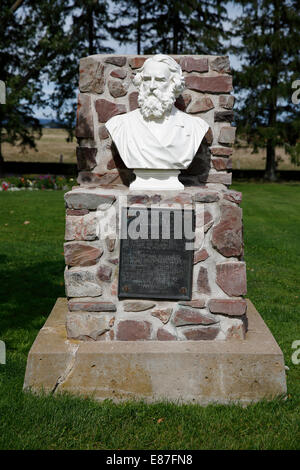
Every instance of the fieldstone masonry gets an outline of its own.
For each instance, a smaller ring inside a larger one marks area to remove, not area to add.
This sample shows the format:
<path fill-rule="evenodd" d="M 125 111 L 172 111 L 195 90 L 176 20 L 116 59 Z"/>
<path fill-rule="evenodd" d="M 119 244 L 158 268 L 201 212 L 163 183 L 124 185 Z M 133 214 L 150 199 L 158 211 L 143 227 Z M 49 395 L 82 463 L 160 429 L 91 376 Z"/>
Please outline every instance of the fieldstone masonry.
<path fill-rule="evenodd" d="M 200 116 L 209 123 L 210 128 L 189 169 L 181 172 L 180 180 L 186 186 L 183 192 L 166 191 L 139 193 L 130 191 L 128 186 L 133 177 L 132 171 L 126 168 L 112 143 L 104 124 L 110 117 L 137 109 L 137 91 L 132 83 L 133 76 L 148 56 L 119 56 L 95 55 L 81 59 L 76 134 L 78 141 L 77 156 L 79 173 L 78 186 L 65 195 L 66 209 L 65 259 L 66 263 L 65 280 L 69 311 L 67 315 L 67 334 L 69 338 L 87 341 L 141 341 L 150 340 L 167 341 L 244 339 L 247 329 L 246 302 L 243 297 L 246 293 L 246 268 L 243 259 L 243 246 L 241 194 L 227 189 L 231 182 L 231 157 L 236 128 L 232 127 L 234 98 L 230 94 L 232 87 L 229 58 L 221 56 L 173 56 L 180 64 L 185 75 L 186 89 L 176 102 L 176 106 L 185 112 Z M 119 300 L 117 295 L 118 285 L 120 238 L 119 227 L 119 215 L 122 207 L 150 207 L 157 208 L 193 208 L 196 215 L 196 235 L 194 256 L 192 298 L 188 301 L 174 301 L 142 299 Z"/>
<path fill-rule="evenodd" d="M 246 268 L 243 260 L 242 211 L 239 206 L 242 194 L 211 183 L 208 187 L 187 187 L 183 192 L 163 191 L 144 194 L 133 194 L 127 187 L 120 185 L 103 188 L 77 187 L 65 195 L 67 206 L 65 256 L 66 263 L 65 280 L 69 311 L 67 318 L 67 330 L 69 338 L 94 341 L 155 340 L 164 341 L 244 338 L 247 329 L 246 302 L 243 296 L 246 292 Z M 193 283 L 191 301 L 173 301 L 146 299 L 131 299 L 119 300 L 117 294 L 119 266 L 120 233 L 119 226 L 119 216 L 122 207 L 143 208 L 193 208 L 196 215 L 196 236 L 194 248 Z"/>

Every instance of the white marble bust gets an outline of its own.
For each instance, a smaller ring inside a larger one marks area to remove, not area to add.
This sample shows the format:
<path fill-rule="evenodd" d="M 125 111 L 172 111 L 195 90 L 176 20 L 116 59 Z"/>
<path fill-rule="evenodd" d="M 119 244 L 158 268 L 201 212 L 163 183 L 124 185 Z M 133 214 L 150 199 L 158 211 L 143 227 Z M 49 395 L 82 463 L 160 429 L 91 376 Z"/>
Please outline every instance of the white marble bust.
<path fill-rule="evenodd" d="M 175 170 L 176 176 L 181 169 L 186 169 L 192 161 L 200 145 L 202 140 L 209 128 L 208 124 L 201 118 L 189 115 L 177 109 L 173 104 L 185 87 L 184 79 L 181 68 L 173 58 L 162 54 L 158 54 L 148 59 L 133 80 L 139 91 L 138 101 L 140 108 L 128 113 L 113 117 L 105 124 L 126 166 L 135 170 L 152 170 L 152 174 L 163 174 L 155 170 Z M 141 171 L 135 171 L 136 175 L 141 175 Z M 178 181 L 177 187 L 183 187 Z"/>

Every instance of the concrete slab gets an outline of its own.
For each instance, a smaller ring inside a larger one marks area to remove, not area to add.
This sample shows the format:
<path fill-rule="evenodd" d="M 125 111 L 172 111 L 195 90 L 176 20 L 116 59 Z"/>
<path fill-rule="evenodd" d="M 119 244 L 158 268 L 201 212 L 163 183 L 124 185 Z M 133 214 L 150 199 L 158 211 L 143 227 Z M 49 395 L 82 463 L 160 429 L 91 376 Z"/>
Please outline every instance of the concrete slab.
<path fill-rule="evenodd" d="M 143 400 L 147 402 L 168 401 L 180 403 L 197 403 L 204 405 L 211 403 L 221 403 L 226 404 L 238 402 L 246 404 L 266 398 L 270 399 L 286 393 L 286 383 L 283 354 L 271 333 L 250 300 L 247 300 L 249 329 L 245 340 L 234 339 L 225 341 L 105 341 L 87 341 L 70 340 L 66 338 L 65 321 L 67 310 L 67 299 L 59 298 L 44 326 L 40 331 L 29 353 L 23 389 L 38 393 L 43 390 L 48 393 L 67 392 L 84 396 L 93 396 L 96 400 L 111 399 L 115 401 L 132 400 Z"/>

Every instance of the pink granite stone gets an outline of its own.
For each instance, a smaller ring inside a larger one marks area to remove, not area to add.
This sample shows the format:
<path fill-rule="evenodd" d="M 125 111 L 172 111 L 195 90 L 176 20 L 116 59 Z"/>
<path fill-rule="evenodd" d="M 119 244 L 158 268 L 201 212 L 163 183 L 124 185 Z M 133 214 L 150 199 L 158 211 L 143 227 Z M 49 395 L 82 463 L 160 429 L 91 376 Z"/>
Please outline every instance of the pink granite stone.
<path fill-rule="evenodd" d="M 217 273 L 216 280 L 217 283 L 224 292 L 230 296 L 238 296 L 245 295 L 247 291 L 246 276 L 246 266 L 244 262 L 233 262 L 229 261 L 231 262 L 217 263 L 216 268 Z"/>
<path fill-rule="evenodd" d="M 132 341 L 149 340 L 151 335 L 151 325 L 148 321 L 128 320 L 123 320 L 119 322 L 116 335 L 116 339 L 120 341 Z"/>

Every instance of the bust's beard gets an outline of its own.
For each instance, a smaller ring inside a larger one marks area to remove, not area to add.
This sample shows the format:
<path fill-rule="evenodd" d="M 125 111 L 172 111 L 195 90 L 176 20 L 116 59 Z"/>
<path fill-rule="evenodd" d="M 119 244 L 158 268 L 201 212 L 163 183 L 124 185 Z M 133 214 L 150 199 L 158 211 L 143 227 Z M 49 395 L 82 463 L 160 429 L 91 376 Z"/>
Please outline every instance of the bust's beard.
<path fill-rule="evenodd" d="M 172 89 L 162 93 L 162 92 L 156 89 L 154 93 L 146 91 L 141 88 L 138 97 L 138 103 L 140 107 L 140 111 L 145 119 L 160 119 L 170 112 L 175 101 L 175 96 Z"/>

